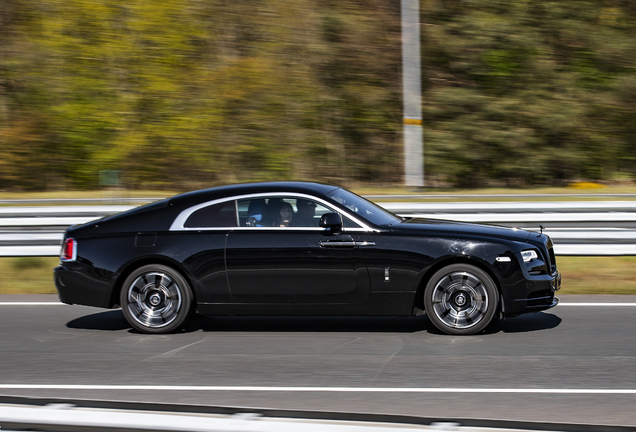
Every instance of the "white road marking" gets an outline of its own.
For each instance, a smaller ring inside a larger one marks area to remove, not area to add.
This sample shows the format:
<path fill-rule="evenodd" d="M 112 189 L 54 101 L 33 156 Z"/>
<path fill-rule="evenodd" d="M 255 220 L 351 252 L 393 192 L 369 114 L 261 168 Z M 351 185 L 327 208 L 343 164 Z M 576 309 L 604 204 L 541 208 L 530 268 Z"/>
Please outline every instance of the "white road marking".
<path fill-rule="evenodd" d="M 575 306 L 596 307 L 635 307 L 636 303 L 559 303 L 558 307 L 559 306 Z"/>
<path fill-rule="evenodd" d="M 0 306 L 41 306 L 60 305 L 64 305 L 64 303 L 58 302 L 0 302 Z"/>
<path fill-rule="evenodd" d="M 636 303 L 606 303 L 559 303 L 558 306 L 566 306 L 589 307 L 636 307 Z M 52 306 L 67 305 L 60 302 L 0 302 L 0 306 Z"/>
<path fill-rule="evenodd" d="M 7 390 L 121 390 L 144 391 L 197 391 L 220 392 L 304 392 L 359 393 L 471 393 L 494 394 L 619 394 L 636 395 L 636 389 L 578 389 L 558 388 L 554 389 L 546 388 L 396 388 L 392 387 L 386 388 L 380 387 L 376 388 L 370 387 L 277 387 L 255 386 L 197 386 L 185 385 L 177 386 L 123 385 L 66 385 L 44 384 L 0 384 L 0 389 Z"/>

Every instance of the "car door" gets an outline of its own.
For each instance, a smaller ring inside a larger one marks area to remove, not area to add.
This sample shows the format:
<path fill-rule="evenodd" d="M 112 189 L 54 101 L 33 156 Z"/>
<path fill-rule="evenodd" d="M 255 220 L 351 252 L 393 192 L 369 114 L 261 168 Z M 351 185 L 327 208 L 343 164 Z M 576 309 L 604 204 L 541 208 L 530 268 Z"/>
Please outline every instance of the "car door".
<path fill-rule="evenodd" d="M 235 229 L 229 234 L 226 245 L 226 267 L 231 295 L 235 303 L 271 305 L 289 305 L 350 304 L 364 302 L 370 295 L 370 283 L 367 269 L 359 249 L 351 236 L 345 232 L 334 234 L 318 226 L 321 214 L 335 211 L 325 203 L 313 198 L 296 194 L 266 194 L 238 199 L 239 218 L 242 222 L 240 227 Z M 295 225 L 293 218 L 288 224 L 278 218 L 278 208 L 290 205 L 293 210 L 293 216 L 301 220 L 303 200 L 315 205 L 313 216 L 305 216 L 304 222 Z M 260 212 L 253 215 L 249 211 Z"/>

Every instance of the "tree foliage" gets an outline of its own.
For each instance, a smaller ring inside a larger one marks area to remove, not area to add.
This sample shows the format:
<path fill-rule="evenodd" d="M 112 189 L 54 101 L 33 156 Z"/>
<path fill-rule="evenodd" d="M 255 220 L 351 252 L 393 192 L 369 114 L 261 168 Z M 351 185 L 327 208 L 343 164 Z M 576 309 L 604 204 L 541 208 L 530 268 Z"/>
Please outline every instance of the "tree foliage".
<path fill-rule="evenodd" d="M 634 35 L 636 8 L 633 2 L 616 0 L 536 1 L 532 0 L 467 2 L 450 0 L 423 3 L 424 57 L 425 84 L 424 117 L 428 136 L 429 174 L 454 184 L 465 185 L 486 184 L 497 181 L 511 185 L 541 184 L 576 178 L 611 180 L 634 177 L 634 105 L 629 92 L 636 64 L 636 40 Z"/>
<path fill-rule="evenodd" d="M 126 186 L 184 189 L 237 181 L 287 179 L 376 184 L 402 182 L 400 7 L 398 0 L 249 0 L 148 0 L 140 3 L 115 0 L 3 0 L 0 4 L 0 189 L 91 188 L 98 186 L 99 170 L 119 170 Z M 630 0 L 514 1 L 429 0 L 421 2 L 425 163 L 428 184 L 470 186 L 504 183 L 511 185 L 543 184 L 577 178 L 610 180 L 634 177 L 636 84 L 634 69 L 636 58 L 636 8 Z"/>

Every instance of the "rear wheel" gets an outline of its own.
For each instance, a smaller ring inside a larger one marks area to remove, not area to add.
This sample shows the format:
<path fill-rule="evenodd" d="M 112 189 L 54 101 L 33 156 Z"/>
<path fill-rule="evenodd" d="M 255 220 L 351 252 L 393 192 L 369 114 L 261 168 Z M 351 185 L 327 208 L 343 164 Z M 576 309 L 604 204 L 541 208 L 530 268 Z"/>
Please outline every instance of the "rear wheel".
<path fill-rule="evenodd" d="M 452 264 L 435 273 L 427 284 L 424 296 L 425 309 L 429 318 L 437 328 L 446 333 L 460 335 L 478 333 L 491 323 L 498 306 L 498 291 L 491 277 L 482 270 L 474 266 L 466 264 Z"/>
<path fill-rule="evenodd" d="M 170 267 L 163 265 L 146 265 L 136 270 L 128 276 L 123 285 L 120 298 L 123 312 L 126 319 L 133 328 L 144 333 L 169 333 L 181 327 L 190 315 L 192 309 L 193 299 L 191 290 L 185 279 L 176 271 Z"/>

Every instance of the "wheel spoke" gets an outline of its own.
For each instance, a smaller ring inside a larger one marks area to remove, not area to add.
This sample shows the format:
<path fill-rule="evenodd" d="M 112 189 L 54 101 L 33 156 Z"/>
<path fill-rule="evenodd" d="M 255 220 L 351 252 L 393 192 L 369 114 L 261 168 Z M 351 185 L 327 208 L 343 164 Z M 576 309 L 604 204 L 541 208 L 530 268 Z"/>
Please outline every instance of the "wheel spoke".
<path fill-rule="evenodd" d="M 138 307 L 135 307 L 132 305 L 129 306 L 129 311 L 139 320 L 141 319 L 144 314 L 143 311 L 143 309 Z"/>
<path fill-rule="evenodd" d="M 453 281 L 450 274 L 447 277 L 440 281 L 439 286 L 439 291 L 442 293 L 446 293 L 448 288 L 453 285 Z"/>
<path fill-rule="evenodd" d="M 134 288 L 130 291 L 129 296 L 129 302 L 132 304 L 138 303 L 140 301 L 139 298 L 139 290 L 138 290 Z"/>
<path fill-rule="evenodd" d="M 177 285 L 171 283 L 167 290 L 167 295 L 169 299 L 174 300 L 172 299 L 177 300 L 179 299 L 179 289 Z"/>

